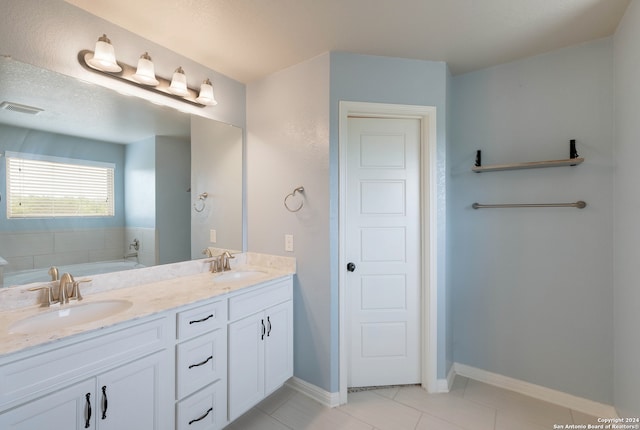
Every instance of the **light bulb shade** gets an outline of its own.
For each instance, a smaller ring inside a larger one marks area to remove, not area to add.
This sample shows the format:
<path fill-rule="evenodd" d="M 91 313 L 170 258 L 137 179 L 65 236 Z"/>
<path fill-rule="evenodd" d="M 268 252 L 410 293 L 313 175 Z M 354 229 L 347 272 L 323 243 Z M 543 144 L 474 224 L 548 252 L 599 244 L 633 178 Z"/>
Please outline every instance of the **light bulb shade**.
<path fill-rule="evenodd" d="M 216 101 L 214 96 L 213 87 L 210 80 L 206 79 L 201 85 L 199 95 L 196 99 L 197 102 L 203 105 L 210 106 L 218 105 Z"/>
<path fill-rule="evenodd" d="M 114 49 L 106 35 L 103 34 L 96 43 L 94 56 L 86 61 L 89 66 L 102 71 L 116 73 L 122 71 L 122 68 L 117 64 Z"/>
<path fill-rule="evenodd" d="M 187 83 L 186 76 L 184 73 L 183 69 L 180 67 L 174 72 L 170 86 L 167 90 L 173 94 L 184 97 L 189 95 L 187 88 Z"/>
<path fill-rule="evenodd" d="M 130 77 L 137 82 L 146 85 L 155 86 L 159 84 L 159 81 L 155 78 L 154 65 L 150 56 L 146 52 L 139 58 L 136 73 Z"/>

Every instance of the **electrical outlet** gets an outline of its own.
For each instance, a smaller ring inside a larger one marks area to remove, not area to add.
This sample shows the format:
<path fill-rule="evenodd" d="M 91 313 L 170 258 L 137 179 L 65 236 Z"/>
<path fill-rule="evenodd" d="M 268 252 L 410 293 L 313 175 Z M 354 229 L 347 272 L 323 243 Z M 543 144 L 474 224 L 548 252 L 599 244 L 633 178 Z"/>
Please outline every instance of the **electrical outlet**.
<path fill-rule="evenodd" d="M 217 241 L 217 233 L 215 229 L 211 229 L 210 232 L 210 242 L 212 243 L 216 243 Z"/>
<path fill-rule="evenodd" d="M 294 250 L 294 238 L 292 234 L 285 234 L 285 251 L 289 252 L 293 252 Z"/>

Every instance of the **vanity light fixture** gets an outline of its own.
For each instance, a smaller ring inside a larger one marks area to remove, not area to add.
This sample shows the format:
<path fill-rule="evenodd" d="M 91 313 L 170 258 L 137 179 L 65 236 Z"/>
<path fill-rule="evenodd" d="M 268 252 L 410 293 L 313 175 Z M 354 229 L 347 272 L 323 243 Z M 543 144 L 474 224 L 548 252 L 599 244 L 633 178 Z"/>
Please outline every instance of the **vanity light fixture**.
<path fill-rule="evenodd" d="M 196 100 L 197 102 L 207 106 L 212 106 L 217 105 L 217 101 L 215 100 L 212 83 L 208 78 L 201 84 L 199 96 Z"/>
<path fill-rule="evenodd" d="M 115 52 L 110 40 L 107 38 L 106 34 L 103 34 L 96 43 L 95 47 L 95 51 L 92 57 L 87 60 L 87 64 L 91 67 L 97 70 L 114 73 L 121 72 L 122 68 L 116 63 Z"/>
<path fill-rule="evenodd" d="M 148 85 L 155 86 L 159 84 L 159 81 L 155 78 L 154 65 L 151 58 L 147 51 L 139 58 L 136 73 L 132 77 L 135 81 L 144 85 Z"/>
<path fill-rule="evenodd" d="M 201 85 L 200 91 L 188 87 L 186 76 L 181 66 L 174 71 L 171 81 L 155 75 L 154 65 L 147 51 L 140 57 L 136 68 L 116 60 L 113 46 L 107 36 L 103 35 L 99 38 L 94 52 L 87 50 L 83 50 L 78 53 L 78 62 L 89 71 L 102 74 L 121 81 L 200 107 L 217 105 L 213 91 L 213 85 L 207 77 Z"/>
<path fill-rule="evenodd" d="M 168 89 L 172 94 L 184 97 L 184 96 L 188 95 L 187 87 L 187 83 L 186 76 L 182 67 L 178 67 L 173 74 L 173 75 L 169 89 Z"/>

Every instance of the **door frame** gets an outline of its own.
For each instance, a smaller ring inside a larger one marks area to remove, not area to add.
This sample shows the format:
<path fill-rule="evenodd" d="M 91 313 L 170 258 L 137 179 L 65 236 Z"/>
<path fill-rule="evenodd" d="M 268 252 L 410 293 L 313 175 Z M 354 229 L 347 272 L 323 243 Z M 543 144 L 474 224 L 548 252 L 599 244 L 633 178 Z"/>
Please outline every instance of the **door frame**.
<path fill-rule="evenodd" d="M 437 304 L 437 208 L 436 106 L 403 105 L 361 102 L 339 101 L 339 273 L 338 277 L 339 305 L 339 404 L 347 404 L 348 366 L 346 287 L 346 270 L 347 258 L 345 249 L 346 239 L 345 223 L 346 219 L 346 146 L 348 142 L 348 116 L 360 116 L 386 118 L 416 118 L 420 120 L 420 194 L 422 198 L 420 203 L 421 241 L 421 328 L 421 385 L 429 392 L 437 392 L 437 332 L 438 311 Z"/>

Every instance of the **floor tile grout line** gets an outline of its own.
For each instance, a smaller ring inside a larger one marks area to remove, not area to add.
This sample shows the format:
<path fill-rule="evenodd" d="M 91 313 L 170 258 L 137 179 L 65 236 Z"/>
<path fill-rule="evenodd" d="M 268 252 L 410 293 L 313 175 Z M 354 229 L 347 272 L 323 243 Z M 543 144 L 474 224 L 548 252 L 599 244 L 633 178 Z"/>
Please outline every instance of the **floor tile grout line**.
<path fill-rule="evenodd" d="M 416 424 L 416 427 L 419 423 L 421 417 L 424 412 L 413 407 L 394 400 L 394 399 L 386 397 L 377 393 L 376 394 L 374 390 L 369 391 L 375 395 L 386 401 L 392 402 L 407 408 L 412 409 L 417 412 L 421 414 Z M 372 424 L 361 419 L 357 417 L 346 411 L 343 411 L 343 412 L 357 420 L 369 425 L 375 429 L 376 428 L 375 424 Z"/>
<path fill-rule="evenodd" d="M 346 411 L 339 409 L 336 408 L 337 411 L 344 414 L 361 423 L 365 425 L 370 426 L 372 430 L 376 430 L 376 426 L 357 417 L 350 414 Z"/>
<path fill-rule="evenodd" d="M 471 385 L 468 377 L 456 388 L 457 394 L 452 394 L 453 390 L 447 394 L 442 394 L 442 396 L 456 397 L 465 401 L 469 405 L 475 405 L 482 408 L 493 410 L 493 427 L 486 427 L 498 430 L 499 417 L 511 417 L 510 420 L 517 417 L 509 415 L 510 409 L 500 402 L 483 403 L 483 399 L 490 402 L 491 398 L 487 400 L 482 397 L 482 391 L 473 391 L 475 398 L 469 398 Z M 409 387 L 399 387 L 393 391 L 387 391 L 383 394 L 377 390 L 365 390 L 375 394 L 372 401 L 387 404 L 395 404 L 416 411 L 418 415 L 417 422 L 413 425 L 413 430 L 417 430 L 422 421 L 430 417 L 449 423 L 457 428 L 469 430 L 466 426 L 452 421 L 447 417 L 433 414 L 398 400 L 400 395 L 406 396 Z M 284 401 L 276 403 L 277 407 L 270 413 L 259 408 L 263 413 L 288 430 L 297 430 L 274 416 L 279 411 L 294 399 L 296 391 L 283 397 Z M 339 407 L 335 408 L 344 415 L 365 426 L 372 430 L 379 430 L 375 423 L 366 421 L 366 414 L 363 419 L 361 414 L 357 416 Z M 570 408 L 559 405 L 539 399 L 532 398 L 541 402 L 560 407 L 563 411 L 569 413 L 570 422 L 576 423 L 576 412 Z M 542 427 L 546 424 L 528 419 L 522 415 L 518 420 Z M 507 399 L 511 400 L 520 397 L 531 398 L 521 393 L 513 392 L 520 395 L 514 397 L 510 396 L 511 390 L 501 389 L 507 391 Z M 499 395 L 496 400 L 502 400 Z M 418 405 L 422 403 L 412 403 Z"/>
<path fill-rule="evenodd" d="M 558 404 L 533 397 L 504 388 L 490 385 L 492 387 L 505 392 L 509 398 L 518 401 L 523 397 L 529 400 L 550 405 L 568 411 L 573 424 L 576 424 L 573 411 L 572 409 Z M 503 414 L 510 411 L 507 409 L 492 405 L 488 403 L 484 403 L 480 400 L 475 400 L 467 397 L 466 391 L 468 387 L 468 382 L 472 379 L 467 378 L 463 397 L 468 401 L 484 407 L 489 407 L 496 410 L 498 413 L 503 412 Z M 528 420 L 524 421 L 528 423 L 540 426 L 544 426 L 545 424 L 536 421 Z M 476 381 L 482 384 L 486 384 L 481 381 Z M 497 424 L 497 414 L 496 416 L 496 426 Z"/>
<path fill-rule="evenodd" d="M 444 421 L 453 425 L 465 429 L 460 425 L 440 416 L 437 416 L 416 408 L 410 405 L 404 403 L 395 399 L 402 389 L 402 386 L 391 399 L 388 398 L 372 391 L 372 393 L 377 395 L 385 399 L 390 400 L 402 406 L 407 407 L 416 411 L 420 413 L 420 417 L 416 426 L 420 423 L 420 420 L 424 414 L 428 415 L 437 419 Z M 494 430 L 497 424 L 497 417 L 498 409 L 487 405 L 479 404 L 470 400 L 466 400 L 475 404 L 492 410 L 494 415 L 493 423 Z"/>
<path fill-rule="evenodd" d="M 365 425 L 371 427 L 372 430 L 376 430 L 375 425 L 367 422 L 357 417 L 352 415 L 345 411 L 340 409 L 339 405 L 338 407 L 334 408 L 330 408 L 327 410 L 331 410 L 335 409 L 336 412 L 340 412 Z M 290 427 L 281 421 L 277 418 L 272 415 L 285 406 L 285 404 L 292 400 L 295 394 L 287 397 L 289 398 L 275 409 L 272 414 L 264 413 L 266 414 L 284 426 L 291 430 L 297 430 L 291 427 Z M 299 393 L 303 395 L 305 394 Z"/>

